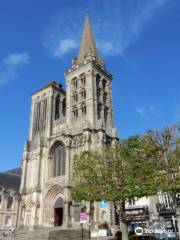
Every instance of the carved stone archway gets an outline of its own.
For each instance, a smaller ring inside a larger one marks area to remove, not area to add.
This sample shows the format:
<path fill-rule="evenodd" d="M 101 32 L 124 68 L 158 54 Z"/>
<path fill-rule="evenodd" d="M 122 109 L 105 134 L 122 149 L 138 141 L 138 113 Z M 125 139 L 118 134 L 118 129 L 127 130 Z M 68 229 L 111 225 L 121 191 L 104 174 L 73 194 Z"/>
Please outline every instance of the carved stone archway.
<path fill-rule="evenodd" d="M 65 214 L 64 207 L 64 192 L 63 188 L 62 188 L 58 185 L 54 185 L 50 187 L 49 188 L 46 194 L 44 206 L 44 224 L 45 226 L 49 226 L 53 227 L 54 225 L 54 220 L 55 208 L 63 208 L 63 221 L 64 219 L 64 212 Z"/>

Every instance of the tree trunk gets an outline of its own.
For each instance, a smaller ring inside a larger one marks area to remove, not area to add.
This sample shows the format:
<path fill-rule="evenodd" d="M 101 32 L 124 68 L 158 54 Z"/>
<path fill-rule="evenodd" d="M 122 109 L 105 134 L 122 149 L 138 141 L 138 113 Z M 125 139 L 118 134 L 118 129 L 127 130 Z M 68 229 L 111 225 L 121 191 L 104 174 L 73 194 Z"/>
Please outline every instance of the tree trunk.
<path fill-rule="evenodd" d="M 124 200 L 121 204 L 121 214 L 122 212 L 121 217 L 121 224 L 120 228 L 121 226 L 122 235 L 122 239 L 124 240 L 128 240 L 128 226 L 126 221 L 125 210 L 125 202 Z"/>
<path fill-rule="evenodd" d="M 115 205 L 120 207 L 120 208 L 119 215 L 120 213 L 119 220 L 120 230 L 122 233 L 122 240 L 128 240 L 128 227 L 127 223 L 125 219 L 125 203 L 124 201 L 119 204 L 114 203 L 116 204 Z"/>
<path fill-rule="evenodd" d="M 120 229 L 122 233 L 122 240 L 128 240 L 128 227 L 126 222 L 124 221 L 122 221 L 121 224 Z"/>

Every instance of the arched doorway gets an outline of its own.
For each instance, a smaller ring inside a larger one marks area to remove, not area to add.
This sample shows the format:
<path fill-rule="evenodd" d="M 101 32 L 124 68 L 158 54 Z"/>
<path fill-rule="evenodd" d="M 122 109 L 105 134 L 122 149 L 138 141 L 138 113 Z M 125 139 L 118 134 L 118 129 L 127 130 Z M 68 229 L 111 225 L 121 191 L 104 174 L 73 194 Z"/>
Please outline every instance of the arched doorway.
<path fill-rule="evenodd" d="M 61 226 L 63 223 L 63 200 L 62 198 L 58 198 L 55 203 L 54 208 L 54 226 Z"/>

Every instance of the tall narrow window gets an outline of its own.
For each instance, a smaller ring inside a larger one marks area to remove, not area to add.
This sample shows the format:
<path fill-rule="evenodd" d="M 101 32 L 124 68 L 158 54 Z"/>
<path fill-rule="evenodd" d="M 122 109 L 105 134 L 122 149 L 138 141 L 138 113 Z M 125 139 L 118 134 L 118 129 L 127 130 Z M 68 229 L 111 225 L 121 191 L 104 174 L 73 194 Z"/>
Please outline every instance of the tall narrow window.
<path fill-rule="evenodd" d="M 104 92 L 103 97 L 103 103 L 106 104 L 107 102 L 107 94 L 108 93 Z"/>
<path fill-rule="evenodd" d="M 59 119 L 60 115 L 60 96 L 59 93 L 56 97 L 55 102 L 55 120 Z"/>
<path fill-rule="evenodd" d="M 81 84 L 83 86 L 87 85 L 86 84 L 86 77 L 84 73 L 81 75 L 80 74 Z"/>
<path fill-rule="evenodd" d="M 37 114 L 36 117 L 36 132 L 39 132 L 40 128 L 40 108 L 41 104 L 42 103 L 38 102 L 36 108 L 37 113 L 36 111 Z"/>
<path fill-rule="evenodd" d="M 46 126 L 46 118 L 47 104 L 47 100 L 46 96 L 43 96 L 42 100 L 40 100 L 39 96 L 36 100 L 34 107 L 33 120 L 33 135 L 35 135 L 39 133 L 44 131 Z"/>
<path fill-rule="evenodd" d="M 62 115 L 65 116 L 66 116 L 66 98 L 64 98 L 62 104 Z"/>
<path fill-rule="evenodd" d="M 73 102 L 76 103 L 78 102 L 78 93 L 76 92 L 74 93 L 73 94 Z"/>
<path fill-rule="evenodd" d="M 97 74 L 96 77 L 96 84 L 97 90 L 99 88 L 100 80 L 101 79 L 100 75 Z"/>
<path fill-rule="evenodd" d="M 163 201 L 166 209 L 167 208 L 168 209 L 172 207 L 172 200 L 168 194 L 164 194 L 163 197 Z"/>
<path fill-rule="evenodd" d="M 78 81 L 77 77 L 74 77 L 73 80 L 73 85 L 75 89 L 78 87 Z"/>
<path fill-rule="evenodd" d="M 78 102 L 78 93 L 76 93 L 75 96 L 75 102 Z"/>
<path fill-rule="evenodd" d="M 11 209 L 13 204 L 13 197 L 12 196 L 8 196 L 7 205 L 7 209 Z"/>
<path fill-rule="evenodd" d="M 46 124 L 46 118 L 47 104 L 47 100 L 46 98 L 43 102 L 43 130 L 45 130 Z"/>
<path fill-rule="evenodd" d="M 81 98 L 84 99 L 86 98 L 86 90 L 84 88 L 81 92 Z"/>
<path fill-rule="evenodd" d="M 98 104 L 97 109 L 97 116 L 99 120 L 101 117 L 101 108 L 102 110 L 101 104 Z"/>
<path fill-rule="evenodd" d="M 103 79 L 102 84 L 103 89 L 105 90 L 106 86 L 106 81 L 107 80 Z"/>
<path fill-rule="evenodd" d="M 0 207 L 1 209 L 2 199 L 2 195 L 0 195 Z"/>
<path fill-rule="evenodd" d="M 99 88 L 97 90 L 97 101 L 101 100 L 100 99 L 100 96 L 101 92 Z"/>
<path fill-rule="evenodd" d="M 55 177 L 65 175 L 65 147 L 62 143 L 58 143 L 54 149 L 53 151 L 52 158 L 52 172 L 53 177 Z"/>
<path fill-rule="evenodd" d="M 134 198 L 130 198 L 129 200 L 128 198 L 128 202 L 129 206 L 134 206 L 135 204 L 135 199 Z"/>
<path fill-rule="evenodd" d="M 78 117 L 78 110 L 79 109 L 75 108 L 73 110 L 73 114 L 75 121 Z"/>
<path fill-rule="evenodd" d="M 104 110 L 104 114 L 105 126 L 107 124 L 108 110 L 108 108 L 106 106 Z"/>
<path fill-rule="evenodd" d="M 87 110 L 86 105 L 83 105 L 82 108 L 82 115 L 84 118 L 87 112 Z"/>

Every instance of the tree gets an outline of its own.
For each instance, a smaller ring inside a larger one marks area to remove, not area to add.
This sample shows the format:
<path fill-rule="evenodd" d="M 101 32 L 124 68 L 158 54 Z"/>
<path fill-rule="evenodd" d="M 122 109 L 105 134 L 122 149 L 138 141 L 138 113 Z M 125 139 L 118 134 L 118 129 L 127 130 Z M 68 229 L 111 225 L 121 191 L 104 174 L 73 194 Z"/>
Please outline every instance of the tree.
<path fill-rule="evenodd" d="M 130 198 L 154 195 L 157 191 L 159 183 L 158 181 L 155 165 L 158 153 L 159 154 L 157 146 L 143 138 L 138 136 L 134 136 L 125 141 L 118 143 L 113 146 L 106 146 L 99 151 L 87 151 L 75 156 L 73 170 L 72 180 L 73 184 L 72 193 L 72 198 L 80 200 L 97 201 L 102 200 L 113 201 L 115 205 L 121 209 L 121 217 L 122 235 L 124 240 L 128 238 L 126 221 L 125 220 L 125 201 Z"/>
<path fill-rule="evenodd" d="M 178 194 L 180 194 L 180 125 L 179 123 L 175 125 L 170 127 L 166 127 L 164 130 L 160 131 L 156 130 L 157 131 L 149 131 L 145 136 L 146 141 L 154 146 L 158 149 L 159 155 L 156 166 L 158 171 L 157 172 L 157 177 L 159 180 L 160 185 L 159 183 L 158 191 L 164 193 L 168 193 L 171 197 L 173 201 L 173 207 L 176 213 L 176 217 L 178 221 L 178 226 L 180 230 L 180 219 L 178 215 L 177 216 L 178 209 L 180 206 L 179 197 L 178 199 Z"/>

